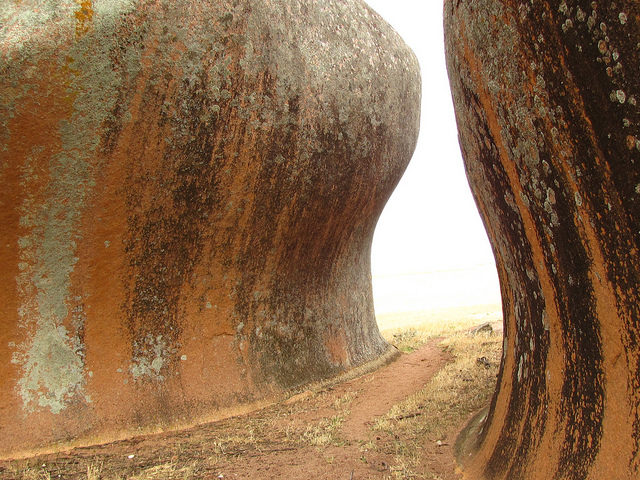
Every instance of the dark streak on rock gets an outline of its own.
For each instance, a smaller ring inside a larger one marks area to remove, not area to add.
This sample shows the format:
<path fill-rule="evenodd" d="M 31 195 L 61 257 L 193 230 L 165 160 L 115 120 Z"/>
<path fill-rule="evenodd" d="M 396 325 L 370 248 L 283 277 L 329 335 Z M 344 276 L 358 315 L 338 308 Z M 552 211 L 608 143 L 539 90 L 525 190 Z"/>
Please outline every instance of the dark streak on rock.
<path fill-rule="evenodd" d="M 637 47 L 640 30 L 638 23 L 640 8 L 636 2 L 617 2 L 613 4 L 597 5 L 597 23 L 591 28 L 585 23 L 574 22 L 575 27 L 562 36 L 566 50 L 566 61 L 583 98 L 586 117 L 593 126 L 595 137 L 582 148 L 584 153 L 577 158 L 585 174 L 582 179 L 588 202 L 608 214 L 594 216 L 593 220 L 607 258 L 608 280 L 617 287 L 617 309 L 625 320 L 625 342 L 628 352 L 636 351 L 640 332 L 640 309 L 638 305 L 640 278 L 637 266 L 640 241 L 636 220 L 640 217 L 640 197 L 636 189 L 640 181 L 640 153 L 636 145 L 629 145 L 627 136 L 640 140 L 640 116 L 638 108 L 629 101 L 640 96 L 640 78 L 637 74 L 640 63 L 640 53 Z M 630 368 L 629 390 L 640 391 L 640 358 L 631 355 L 626 359 Z M 637 472 L 640 467 L 640 412 L 636 398 L 635 444 L 633 469 Z M 593 159 L 603 156 L 606 160 L 607 170 L 593 163 Z M 590 2 L 575 2 L 574 8 L 579 6 L 591 12 Z M 624 102 L 611 94 L 624 91 Z M 620 12 L 625 12 L 627 19 L 623 25 L 620 19 Z M 581 138 L 580 131 L 575 127 L 575 138 Z M 599 50 L 604 46 L 607 50 L 604 54 Z M 603 32 L 601 24 L 607 26 Z"/>
<path fill-rule="evenodd" d="M 179 307 L 184 287 L 190 282 L 194 267 L 201 258 L 209 230 L 210 218 L 220 207 L 219 187 L 225 147 L 225 124 L 218 119 L 230 117 L 232 108 L 228 99 L 214 104 L 207 85 L 210 80 L 205 71 L 199 71 L 196 76 L 183 79 L 180 85 L 174 86 L 175 79 L 169 74 L 152 80 L 147 87 L 142 109 L 149 105 L 167 105 L 169 109 L 160 114 L 159 131 L 180 131 L 167 146 L 160 137 L 157 146 L 149 145 L 149 149 L 164 149 L 158 171 L 143 170 L 132 174 L 127 190 L 129 235 L 126 248 L 134 275 L 129 280 L 130 289 L 125 308 L 133 341 L 133 357 L 154 357 L 153 346 L 147 339 L 161 336 L 173 350 L 179 348 L 178 339 L 182 330 Z M 179 102 L 168 104 L 157 99 L 166 98 L 174 91 Z M 146 193 L 152 196 L 150 203 L 143 205 L 140 198 Z M 212 62 L 220 61 L 220 56 L 210 52 Z M 140 130 L 149 129 L 141 119 Z"/>

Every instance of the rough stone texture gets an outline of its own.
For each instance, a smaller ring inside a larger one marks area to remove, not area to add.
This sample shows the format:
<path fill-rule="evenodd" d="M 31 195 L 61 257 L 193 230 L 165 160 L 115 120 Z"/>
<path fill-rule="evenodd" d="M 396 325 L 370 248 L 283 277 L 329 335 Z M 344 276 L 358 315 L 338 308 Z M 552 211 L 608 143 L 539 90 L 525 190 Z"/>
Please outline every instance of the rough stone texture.
<path fill-rule="evenodd" d="M 162 426 L 189 424 L 224 408 L 254 401 L 313 380 L 325 378 L 378 357 L 387 350 L 374 320 L 370 282 L 370 243 L 377 218 L 413 152 L 419 121 L 420 80 L 416 58 L 386 23 L 360 0 L 221 0 L 213 2 L 162 0 L 2 0 L 0 7 L 0 377 L 0 456 L 68 441 L 97 441 Z"/>
<path fill-rule="evenodd" d="M 487 417 L 480 419 L 481 432 L 463 456 L 469 479 L 640 479 L 640 231 L 640 75 L 640 3 L 633 1 L 600 2 L 578 1 L 446 0 L 445 25 L 448 66 L 468 177 L 493 246 L 501 281 L 505 319 L 504 355 L 498 387 Z"/>

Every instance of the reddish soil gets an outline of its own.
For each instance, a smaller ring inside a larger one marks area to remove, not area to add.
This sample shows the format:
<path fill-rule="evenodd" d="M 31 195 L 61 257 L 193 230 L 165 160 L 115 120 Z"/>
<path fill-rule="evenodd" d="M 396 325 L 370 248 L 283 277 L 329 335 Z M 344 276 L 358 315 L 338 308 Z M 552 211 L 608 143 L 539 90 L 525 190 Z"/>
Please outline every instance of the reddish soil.
<path fill-rule="evenodd" d="M 107 480 L 114 479 L 333 479 L 356 480 L 394 478 L 417 478 L 402 474 L 395 455 L 402 439 L 375 431 L 371 428 L 377 418 L 385 414 L 391 407 L 422 388 L 447 361 L 446 354 L 432 341 L 413 353 L 400 355 L 395 361 L 376 371 L 317 392 L 305 392 L 285 402 L 245 415 L 181 431 L 136 438 L 105 445 L 75 449 L 68 452 L 12 462 L 0 462 L 0 479 L 26 478 L 21 470 L 27 468 L 49 473 L 51 479 L 87 479 L 87 467 L 97 468 L 101 473 L 95 478 Z M 452 447 L 456 432 L 452 431 L 441 446 L 426 438 L 419 454 L 421 478 L 452 480 L 460 478 L 456 473 Z M 317 435 L 331 429 L 329 420 L 338 418 L 328 441 L 318 441 Z"/>

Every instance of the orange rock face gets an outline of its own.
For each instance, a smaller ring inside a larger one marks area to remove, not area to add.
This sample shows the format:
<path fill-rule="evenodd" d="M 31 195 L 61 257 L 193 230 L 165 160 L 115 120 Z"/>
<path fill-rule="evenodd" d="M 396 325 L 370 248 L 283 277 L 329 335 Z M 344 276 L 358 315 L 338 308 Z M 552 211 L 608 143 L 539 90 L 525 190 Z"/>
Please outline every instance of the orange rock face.
<path fill-rule="evenodd" d="M 640 479 L 640 113 L 637 106 L 640 101 L 640 4 L 627 0 L 612 2 L 569 1 L 449 0 L 445 1 L 446 50 L 462 148 L 469 180 L 493 245 L 501 281 L 505 319 L 504 356 L 496 394 L 487 417 L 479 420 L 480 433 L 476 439 L 468 439 L 463 461 L 469 479 Z"/>
<path fill-rule="evenodd" d="M 0 456 L 65 442 L 106 439 L 163 426 L 192 423 L 225 408 L 260 400 L 289 388 L 328 377 L 382 355 L 388 347 L 379 335 L 373 312 L 370 282 L 370 244 L 376 220 L 412 154 L 419 123 L 420 74 L 414 56 L 387 24 L 360 0 L 245 0 L 206 2 L 157 0 L 4 1 L 0 10 L 0 311 Z"/>

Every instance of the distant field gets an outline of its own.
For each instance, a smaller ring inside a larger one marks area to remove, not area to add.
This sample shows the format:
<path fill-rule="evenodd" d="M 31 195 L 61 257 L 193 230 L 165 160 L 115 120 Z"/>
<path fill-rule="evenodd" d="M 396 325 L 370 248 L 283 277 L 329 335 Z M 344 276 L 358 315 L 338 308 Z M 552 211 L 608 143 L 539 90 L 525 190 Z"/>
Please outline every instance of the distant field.
<path fill-rule="evenodd" d="M 399 275 L 375 276 L 373 280 L 374 299 L 377 319 L 381 330 L 390 330 L 411 327 L 429 330 L 442 328 L 443 323 L 451 324 L 451 329 L 462 324 L 475 324 L 487 322 L 497 322 L 502 320 L 501 303 L 498 279 L 493 264 L 462 269 Z"/>
<path fill-rule="evenodd" d="M 378 314 L 439 309 L 444 308 L 488 304 L 501 304 L 500 297 L 499 285 L 495 267 L 491 265 L 481 265 L 462 269 L 433 271 L 420 273 L 385 275 L 378 275 L 373 277 L 373 288 L 375 307 Z"/>
<path fill-rule="evenodd" d="M 491 323 L 494 330 L 501 330 L 502 316 L 501 306 L 497 304 L 487 304 L 483 305 L 469 306 L 435 309 L 427 311 L 407 312 L 378 314 L 377 319 L 380 330 L 386 338 L 393 333 L 400 330 L 413 329 L 423 332 L 430 336 L 433 331 L 434 335 L 444 333 L 448 334 L 461 329 L 470 328 L 485 323 Z"/>

